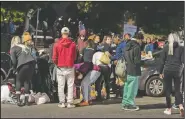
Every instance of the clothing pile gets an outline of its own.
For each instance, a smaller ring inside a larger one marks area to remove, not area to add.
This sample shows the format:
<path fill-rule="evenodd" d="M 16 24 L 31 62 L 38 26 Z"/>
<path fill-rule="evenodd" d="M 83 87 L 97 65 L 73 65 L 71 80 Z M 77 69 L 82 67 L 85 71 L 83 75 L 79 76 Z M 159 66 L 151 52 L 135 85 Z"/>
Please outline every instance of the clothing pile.
<path fill-rule="evenodd" d="M 5 85 L 2 85 L 1 88 L 1 103 L 4 104 L 12 104 L 16 105 L 17 103 L 16 96 L 15 95 L 15 91 L 13 86 L 9 84 Z"/>

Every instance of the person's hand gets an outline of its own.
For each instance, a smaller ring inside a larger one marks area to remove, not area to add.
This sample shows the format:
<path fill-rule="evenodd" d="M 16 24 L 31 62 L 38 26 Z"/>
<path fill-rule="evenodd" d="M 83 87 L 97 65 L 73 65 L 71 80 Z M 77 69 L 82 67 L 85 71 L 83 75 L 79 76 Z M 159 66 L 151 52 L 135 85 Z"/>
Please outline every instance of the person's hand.
<path fill-rule="evenodd" d="M 115 66 L 116 65 L 118 61 L 116 59 L 114 62 Z"/>
<path fill-rule="evenodd" d="M 162 79 L 165 77 L 163 76 L 165 75 L 161 74 L 158 76 Z"/>

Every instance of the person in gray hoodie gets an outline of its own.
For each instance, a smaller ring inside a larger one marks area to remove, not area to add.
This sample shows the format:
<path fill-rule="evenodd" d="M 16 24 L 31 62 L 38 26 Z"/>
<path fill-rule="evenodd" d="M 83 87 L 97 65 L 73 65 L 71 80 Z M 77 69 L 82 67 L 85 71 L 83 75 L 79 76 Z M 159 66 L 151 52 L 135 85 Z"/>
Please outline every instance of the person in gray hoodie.
<path fill-rule="evenodd" d="M 23 36 L 23 44 L 18 44 L 13 46 L 10 50 L 10 54 L 14 70 L 14 72 L 17 72 L 16 83 L 16 89 L 17 105 L 20 106 L 29 105 L 28 101 L 30 88 L 30 82 L 32 79 L 34 72 L 35 64 L 35 60 L 31 54 L 31 52 L 28 46 L 32 43 L 32 40 L 30 35 L 26 31 Z M 21 91 L 21 87 L 24 83 L 25 95 L 25 103 L 22 103 L 20 100 Z"/>

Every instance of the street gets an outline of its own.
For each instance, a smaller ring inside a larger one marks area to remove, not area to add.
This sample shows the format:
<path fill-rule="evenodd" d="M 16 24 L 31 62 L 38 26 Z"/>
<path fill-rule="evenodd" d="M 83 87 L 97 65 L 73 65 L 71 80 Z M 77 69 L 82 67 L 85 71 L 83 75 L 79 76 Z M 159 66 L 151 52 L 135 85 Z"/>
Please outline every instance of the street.
<path fill-rule="evenodd" d="M 35 105 L 28 107 L 18 107 L 14 105 L 2 104 L 1 107 L 1 118 L 180 118 L 180 116 L 178 112 L 178 110 L 173 110 L 172 113 L 174 113 L 170 116 L 162 114 L 165 108 L 165 98 L 163 97 L 153 98 L 155 97 L 143 97 L 141 98 L 137 98 L 136 100 L 136 104 L 140 107 L 140 111 L 132 111 L 132 112 L 121 110 L 121 99 L 114 99 L 100 103 L 96 103 L 95 105 L 84 107 L 77 107 L 73 109 L 68 109 L 58 108 L 57 103 L 51 104 L 53 103 L 40 105 Z"/>

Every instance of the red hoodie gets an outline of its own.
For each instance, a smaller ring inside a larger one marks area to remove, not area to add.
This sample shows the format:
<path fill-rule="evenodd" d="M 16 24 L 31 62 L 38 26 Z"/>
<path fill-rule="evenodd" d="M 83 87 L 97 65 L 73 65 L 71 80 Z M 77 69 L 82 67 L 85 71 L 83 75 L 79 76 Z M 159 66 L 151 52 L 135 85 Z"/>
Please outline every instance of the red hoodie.
<path fill-rule="evenodd" d="M 59 67 L 73 67 L 75 59 L 76 59 L 76 46 L 75 44 L 71 39 L 67 38 L 60 38 L 60 40 L 56 43 L 54 45 L 53 50 L 53 54 L 52 59 L 55 64 Z"/>

